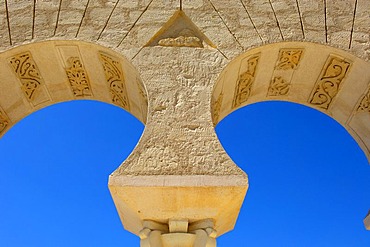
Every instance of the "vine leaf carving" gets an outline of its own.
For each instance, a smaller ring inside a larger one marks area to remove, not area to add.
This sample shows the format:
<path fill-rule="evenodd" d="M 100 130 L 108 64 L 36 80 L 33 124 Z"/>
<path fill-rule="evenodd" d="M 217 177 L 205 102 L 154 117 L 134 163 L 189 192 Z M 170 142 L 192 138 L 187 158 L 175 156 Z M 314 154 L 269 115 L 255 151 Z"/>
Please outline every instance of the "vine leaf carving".
<path fill-rule="evenodd" d="M 67 65 L 68 63 L 69 67 L 65 69 L 74 96 L 79 97 L 88 96 L 92 96 L 92 94 L 89 79 L 85 70 L 79 58 L 77 57 L 71 57 L 67 60 Z"/>
<path fill-rule="evenodd" d="M 328 59 L 326 64 L 315 86 L 312 94 L 309 101 L 312 104 L 323 109 L 328 109 L 333 100 L 340 90 L 340 86 L 349 70 L 351 63 L 341 58 L 330 56 Z"/>
<path fill-rule="evenodd" d="M 121 65 L 118 59 L 114 58 L 103 53 L 100 53 L 100 57 L 103 67 L 105 74 L 106 79 L 109 85 L 109 89 L 111 94 L 112 100 L 113 103 L 124 108 L 129 111 L 130 107 L 125 84 L 125 81 Z"/>
<path fill-rule="evenodd" d="M 247 60 L 247 69 L 239 75 L 234 96 L 233 105 L 235 109 L 247 101 L 250 95 L 252 87 L 255 77 L 255 75 L 258 63 L 260 57 L 260 53 L 251 57 Z"/>
<path fill-rule="evenodd" d="M 12 57 L 9 61 L 15 73 L 21 82 L 22 85 L 21 88 L 24 94 L 29 101 L 33 101 L 36 98 L 40 91 L 40 87 L 42 83 L 42 79 L 40 75 L 39 71 L 30 53 L 29 52 L 25 52 Z"/>

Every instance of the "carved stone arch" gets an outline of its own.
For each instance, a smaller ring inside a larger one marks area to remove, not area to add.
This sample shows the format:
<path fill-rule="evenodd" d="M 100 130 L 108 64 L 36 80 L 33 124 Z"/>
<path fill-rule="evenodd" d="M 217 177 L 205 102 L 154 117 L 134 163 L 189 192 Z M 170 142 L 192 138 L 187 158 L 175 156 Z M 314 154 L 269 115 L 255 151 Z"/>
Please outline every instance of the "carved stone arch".
<path fill-rule="evenodd" d="M 0 53 L 0 137 L 16 123 L 33 112 L 50 105 L 65 101 L 89 99 L 112 104 L 122 108 L 129 112 L 142 122 L 146 123 L 148 103 L 145 87 L 137 71 L 131 63 L 123 57 L 110 49 L 90 43 L 78 41 L 46 41 L 20 46 Z"/>
<path fill-rule="evenodd" d="M 221 73 L 213 89 L 211 107 L 212 116 L 214 125 L 236 109 L 256 102 L 276 100 L 286 101 L 305 105 L 325 113 L 341 124 L 353 137 L 362 149 L 369 160 L 370 156 L 370 64 L 363 60 L 342 50 L 322 45 L 305 42 L 284 42 L 263 46 L 247 51 L 229 63 Z"/>

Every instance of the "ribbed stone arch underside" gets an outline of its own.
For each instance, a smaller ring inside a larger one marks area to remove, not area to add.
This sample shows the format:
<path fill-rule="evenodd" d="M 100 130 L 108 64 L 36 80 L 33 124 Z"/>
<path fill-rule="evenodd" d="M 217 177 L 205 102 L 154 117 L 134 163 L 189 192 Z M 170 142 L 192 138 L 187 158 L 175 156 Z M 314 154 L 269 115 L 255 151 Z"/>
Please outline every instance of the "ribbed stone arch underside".
<path fill-rule="evenodd" d="M 146 122 L 147 108 L 147 98 L 145 88 L 135 68 L 125 58 L 109 49 L 99 45 L 78 41 L 46 41 L 17 47 L 0 54 L 0 137 L 16 123 L 26 116 L 44 107 L 57 103 L 66 101 L 87 99 L 100 101 L 113 104 L 126 110 L 144 123 Z"/>
<path fill-rule="evenodd" d="M 254 103 L 263 101 L 276 100 L 288 101 L 305 105 L 325 113 L 341 124 L 353 137 L 369 159 L 370 155 L 370 67 L 369 63 L 342 50 L 318 44 L 303 42 L 283 42 L 264 46 L 250 50 L 236 58 L 225 67 L 215 85 L 212 97 L 212 117 L 215 125 L 226 116 L 238 108 Z"/>

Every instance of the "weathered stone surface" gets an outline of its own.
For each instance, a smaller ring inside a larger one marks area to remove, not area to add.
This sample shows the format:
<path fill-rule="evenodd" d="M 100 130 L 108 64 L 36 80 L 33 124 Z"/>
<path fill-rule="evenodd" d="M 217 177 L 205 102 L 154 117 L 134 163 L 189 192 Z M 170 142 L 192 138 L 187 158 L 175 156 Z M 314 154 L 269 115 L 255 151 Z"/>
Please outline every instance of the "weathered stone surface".
<path fill-rule="evenodd" d="M 76 39 L 97 42 L 113 49 L 118 46 L 120 51 L 129 58 L 134 57 L 143 45 L 155 34 L 174 12 L 181 7 L 185 12 L 228 58 L 232 58 L 249 48 L 265 44 L 278 42 L 286 40 L 293 41 L 311 41 L 319 43 L 323 43 L 346 50 L 366 60 L 370 60 L 368 52 L 370 44 L 368 37 L 370 4 L 368 0 L 348 1 L 323 1 L 319 0 L 307 1 L 299 0 L 295 1 L 279 0 L 274 1 L 260 0 L 255 1 L 245 0 L 234 0 L 230 1 L 220 0 L 201 0 L 193 1 L 183 0 L 180 7 L 180 1 L 147 0 L 119 1 L 114 0 L 104 1 L 95 0 L 63 1 L 0 1 L 1 31 L 0 49 L 5 50 L 16 44 L 21 44 L 44 39 Z"/>
<path fill-rule="evenodd" d="M 231 0 L 164 1 L 160 0 L 110 1 L 93 0 L 9 1 L 0 0 L 0 108 L 0 136 L 25 116 L 43 107 L 62 101 L 80 99 L 94 99 L 114 104 L 125 109 L 146 124 L 143 136 L 132 154 L 109 178 L 109 187 L 125 228 L 141 236 L 144 246 L 170 243 L 182 238 L 198 246 L 214 246 L 216 234 L 220 235 L 233 228 L 248 186 L 247 176 L 230 159 L 221 146 L 214 131 L 214 125 L 235 109 L 251 103 L 267 100 L 284 100 L 307 105 L 328 114 L 342 124 L 356 140 L 369 158 L 370 150 L 370 65 L 369 14 L 370 2 L 366 0 L 350 1 Z M 188 32 L 171 30 L 157 42 L 149 43 L 176 12 L 186 14 L 195 26 Z M 189 221 L 189 233 L 165 232 L 163 226 L 180 219 Z M 205 228 L 193 226 L 196 222 L 210 218 L 214 225 Z M 368 216 L 363 222 L 369 229 Z M 148 227 L 156 224 L 159 228 Z M 156 221 L 149 225 L 148 220 Z M 56 41 L 61 39 L 74 41 Z M 46 40 L 54 41 L 34 43 Z"/>

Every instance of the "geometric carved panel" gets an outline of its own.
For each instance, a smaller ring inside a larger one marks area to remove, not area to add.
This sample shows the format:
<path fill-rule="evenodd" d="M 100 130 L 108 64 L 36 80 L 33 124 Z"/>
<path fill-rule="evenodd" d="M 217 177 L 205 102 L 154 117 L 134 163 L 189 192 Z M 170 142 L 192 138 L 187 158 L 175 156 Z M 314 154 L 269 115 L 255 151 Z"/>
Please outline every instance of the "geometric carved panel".
<path fill-rule="evenodd" d="M 118 59 L 104 53 L 100 52 L 100 58 L 105 74 L 106 79 L 108 83 L 113 103 L 126 109 L 126 110 L 130 110 L 129 100 L 126 89 L 125 81 L 121 65 Z"/>
<path fill-rule="evenodd" d="M 348 72 L 351 64 L 351 62 L 342 58 L 336 56 L 330 55 L 326 62 L 324 67 L 317 82 L 316 83 L 308 103 L 327 110 L 340 89 L 341 84 L 344 80 L 344 79 Z"/>

